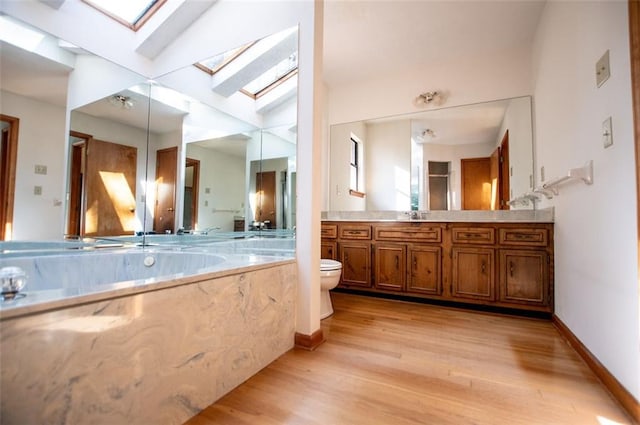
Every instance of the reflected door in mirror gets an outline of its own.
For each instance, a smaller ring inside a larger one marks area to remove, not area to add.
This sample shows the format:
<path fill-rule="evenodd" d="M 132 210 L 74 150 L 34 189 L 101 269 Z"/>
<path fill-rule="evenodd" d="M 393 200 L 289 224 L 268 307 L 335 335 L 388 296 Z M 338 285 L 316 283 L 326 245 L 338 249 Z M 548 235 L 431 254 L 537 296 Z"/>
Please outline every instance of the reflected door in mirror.
<path fill-rule="evenodd" d="M 15 190 L 15 178 L 19 119 L 5 115 L 0 114 L 1 133 L 0 152 L 0 240 L 10 240 L 12 235 L 13 223 L 13 202 Z"/>
<path fill-rule="evenodd" d="M 175 230 L 175 201 L 176 185 L 177 163 L 177 147 L 172 147 L 166 149 L 158 150 L 156 156 L 156 203 L 154 215 L 154 231 L 158 233 L 173 233 Z"/>
<path fill-rule="evenodd" d="M 263 224 L 265 228 L 276 228 L 276 215 L 275 211 L 276 207 L 276 192 L 275 171 L 271 171 L 267 172 L 257 172 L 256 177 L 256 221 Z"/>
<path fill-rule="evenodd" d="M 461 159 L 461 171 L 462 185 L 461 189 L 462 205 L 462 210 L 487 210 L 491 209 L 491 160 L 489 157 L 482 158 Z"/>
<path fill-rule="evenodd" d="M 85 194 L 85 212 L 83 221 L 84 231 L 84 236 L 107 236 L 130 235 L 134 233 L 136 222 L 135 212 L 137 148 L 94 139 L 90 139 L 87 143 L 86 153 Z"/>

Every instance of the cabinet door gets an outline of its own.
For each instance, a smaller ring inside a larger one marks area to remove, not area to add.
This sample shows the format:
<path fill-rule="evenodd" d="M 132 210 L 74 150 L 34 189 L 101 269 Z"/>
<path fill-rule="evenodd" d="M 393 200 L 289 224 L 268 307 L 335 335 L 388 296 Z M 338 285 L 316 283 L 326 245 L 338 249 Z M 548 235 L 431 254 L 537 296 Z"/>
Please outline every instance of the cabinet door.
<path fill-rule="evenodd" d="M 452 296 L 457 297 L 490 300 L 495 300 L 494 258 L 494 250 L 489 248 L 454 248 L 452 250 Z"/>
<path fill-rule="evenodd" d="M 500 250 L 499 255 L 499 264 L 500 300 L 504 302 L 527 304 L 547 305 L 549 288 L 548 255 L 546 251 L 507 250 Z"/>
<path fill-rule="evenodd" d="M 412 292 L 438 295 L 442 294 L 441 264 L 441 247 L 413 246 L 409 251 L 409 265 L 410 271 L 407 286 L 407 291 Z"/>
<path fill-rule="evenodd" d="M 325 240 L 321 241 L 321 258 L 324 259 L 329 259 L 336 260 L 337 258 L 337 243 L 334 241 L 323 241 Z"/>
<path fill-rule="evenodd" d="M 376 289 L 382 289 L 400 291 L 404 291 L 406 274 L 406 246 L 399 244 L 375 244 L 375 265 L 374 280 Z"/>
<path fill-rule="evenodd" d="M 342 266 L 342 275 L 341 284 L 345 286 L 350 286 L 371 287 L 371 244 L 362 242 L 343 242 L 339 244 L 340 259 Z"/>

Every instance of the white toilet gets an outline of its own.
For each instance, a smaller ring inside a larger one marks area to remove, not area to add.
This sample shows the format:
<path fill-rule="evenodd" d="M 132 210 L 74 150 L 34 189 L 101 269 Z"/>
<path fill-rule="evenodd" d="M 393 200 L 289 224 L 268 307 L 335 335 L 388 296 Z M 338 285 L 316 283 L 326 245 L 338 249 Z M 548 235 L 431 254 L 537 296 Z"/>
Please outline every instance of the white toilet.
<path fill-rule="evenodd" d="M 320 273 L 321 275 L 321 299 L 320 318 L 323 319 L 328 317 L 333 314 L 333 310 L 329 291 L 337 286 L 340 280 L 342 269 L 342 264 L 337 261 L 329 259 L 321 259 Z"/>

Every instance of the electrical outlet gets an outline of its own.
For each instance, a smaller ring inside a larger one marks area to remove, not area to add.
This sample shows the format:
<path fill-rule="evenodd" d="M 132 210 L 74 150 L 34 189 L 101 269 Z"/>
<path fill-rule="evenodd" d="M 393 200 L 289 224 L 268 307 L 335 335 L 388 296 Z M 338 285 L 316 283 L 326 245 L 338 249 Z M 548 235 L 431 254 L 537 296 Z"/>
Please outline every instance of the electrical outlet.
<path fill-rule="evenodd" d="M 599 60 L 596 64 L 596 79 L 597 87 L 601 87 L 604 83 L 610 76 L 609 50 L 607 50 Z"/>
<path fill-rule="evenodd" d="M 609 117 L 607 119 L 603 121 L 602 126 L 602 139 L 604 148 L 608 148 L 608 147 L 612 146 L 613 142 L 612 127 L 612 119 L 613 118 Z"/>
<path fill-rule="evenodd" d="M 46 175 L 47 173 L 47 166 L 45 165 L 35 165 L 34 170 L 35 174 Z"/>

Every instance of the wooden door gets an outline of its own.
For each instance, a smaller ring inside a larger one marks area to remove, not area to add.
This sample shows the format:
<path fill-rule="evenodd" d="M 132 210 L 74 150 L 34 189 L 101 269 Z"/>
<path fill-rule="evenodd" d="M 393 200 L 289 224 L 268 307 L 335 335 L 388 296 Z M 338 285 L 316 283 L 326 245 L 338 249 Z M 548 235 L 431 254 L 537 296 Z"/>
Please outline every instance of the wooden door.
<path fill-rule="evenodd" d="M 158 150 L 156 154 L 156 202 L 154 212 L 154 221 L 153 228 L 156 233 L 175 233 L 175 199 L 176 185 L 177 163 L 177 147 L 172 147 L 166 149 Z"/>
<path fill-rule="evenodd" d="M 546 251 L 508 250 L 500 250 L 499 263 L 500 301 L 529 304 L 547 305 L 547 289 L 549 286 L 547 281 L 549 275 L 547 265 L 548 255 Z"/>
<path fill-rule="evenodd" d="M 376 288 L 397 291 L 404 291 L 406 275 L 406 246 L 401 244 L 375 244 L 374 283 Z"/>
<path fill-rule="evenodd" d="M 344 242 L 339 245 L 340 259 L 342 266 L 342 273 L 341 284 L 348 286 L 371 287 L 371 244 L 362 242 Z"/>
<path fill-rule="evenodd" d="M 105 236 L 132 235 L 136 227 L 136 184 L 137 148 L 98 140 L 92 139 L 87 142 L 86 155 L 85 196 L 86 200 L 83 220 L 84 236 Z"/>
<path fill-rule="evenodd" d="M 491 185 L 490 206 L 490 210 L 496 210 L 500 209 L 501 201 L 500 169 L 500 146 L 493 151 L 490 157 L 490 181 Z"/>
<path fill-rule="evenodd" d="M 507 129 L 501 143 L 500 150 L 500 193 L 501 191 L 500 200 L 500 209 L 508 210 L 510 207 L 508 202 L 510 199 L 510 174 L 509 147 L 509 133 Z"/>
<path fill-rule="evenodd" d="M 183 226 L 185 230 L 192 230 L 197 227 L 198 207 L 199 181 L 200 161 L 192 158 L 186 158 L 185 171 L 184 197 L 183 214 Z"/>
<path fill-rule="evenodd" d="M 439 295 L 442 293 L 441 263 L 441 248 L 438 246 L 414 246 L 409 250 L 409 266 L 410 270 L 407 288 L 407 292 L 412 292 Z"/>
<path fill-rule="evenodd" d="M 452 248 L 452 295 L 456 297 L 478 299 L 495 300 L 494 259 L 494 250 L 489 248 Z"/>
<path fill-rule="evenodd" d="M 461 188 L 462 206 L 462 210 L 489 210 L 491 206 L 491 198 L 490 157 L 483 158 L 461 159 L 461 176 L 462 184 Z"/>
<path fill-rule="evenodd" d="M 269 171 L 267 172 L 260 172 L 256 173 L 256 221 L 265 223 L 265 227 L 273 229 L 277 228 L 276 217 L 276 175 L 275 171 Z"/>
<path fill-rule="evenodd" d="M 0 114 L 0 121 L 2 124 L 0 144 L 0 240 L 11 240 L 13 232 L 13 212 L 15 193 L 15 180 L 18 140 L 19 119 L 5 115 Z"/>

